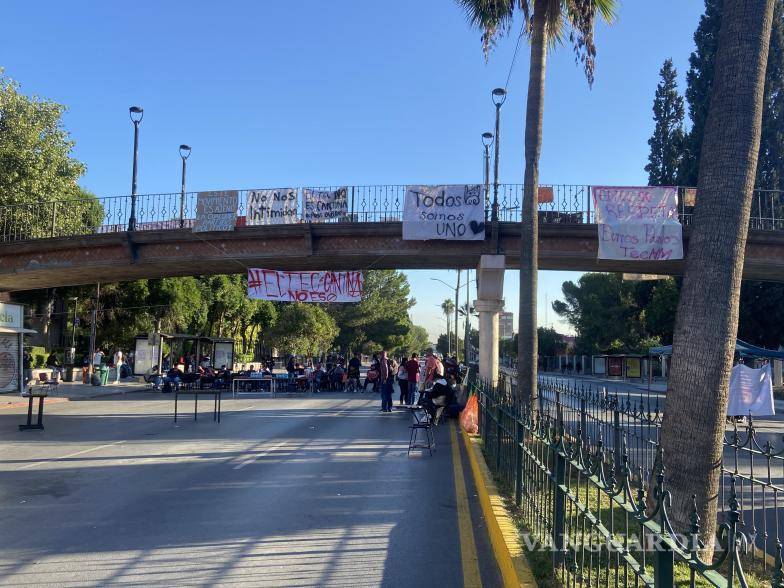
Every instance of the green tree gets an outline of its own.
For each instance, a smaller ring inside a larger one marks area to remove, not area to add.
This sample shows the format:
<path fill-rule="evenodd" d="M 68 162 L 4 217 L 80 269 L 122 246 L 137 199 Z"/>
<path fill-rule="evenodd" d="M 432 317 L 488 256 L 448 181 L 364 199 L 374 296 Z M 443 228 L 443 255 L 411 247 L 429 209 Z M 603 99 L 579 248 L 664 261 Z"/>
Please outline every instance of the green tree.
<path fill-rule="evenodd" d="M 321 352 L 330 351 L 339 333 L 339 329 L 332 316 L 319 305 L 315 304 L 288 303 L 283 305 L 279 312 L 278 318 L 271 334 L 280 352 L 314 356 Z"/>
<path fill-rule="evenodd" d="M 594 27 L 597 15 L 609 22 L 614 20 L 616 0 L 456 0 L 463 8 L 471 24 L 482 31 L 483 48 L 486 56 L 498 37 L 510 29 L 517 6 L 524 17 L 522 32 L 528 36 L 530 43 L 530 65 L 526 109 L 524 150 L 525 155 L 524 192 L 521 231 L 518 373 L 518 389 L 532 405 L 537 395 L 537 368 L 538 362 L 536 305 L 538 262 L 538 180 L 542 135 L 547 48 L 566 36 L 567 30 L 577 58 L 582 62 L 589 85 L 593 82 L 596 51 L 594 40 Z"/>
<path fill-rule="evenodd" d="M 401 349 L 395 351 L 408 355 L 415 353 L 422 354 L 429 345 L 429 336 L 427 331 L 425 328 L 418 325 L 412 325 L 406 337 L 405 343 Z"/>
<path fill-rule="evenodd" d="M 684 141 L 684 131 L 683 127 L 684 113 L 684 102 L 677 89 L 677 72 L 674 67 L 671 59 L 666 59 L 659 73 L 661 79 L 656 90 L 653 108 L 655 127 L 652 135 L 648 142 L 650 147 L 649 162 L 645 169 L 648 173 L 648 184 L 652 186 L 663 186 L 676 185 L 683 155 Z"/>
<path fill-rule="evenodd" d="M 711 555 L 716 525 L 718 486 L 729 382 L 738 323 L 742 271 L 760 143 L 766 65 L 773 17 L 774 0 L 724 0 L 721 26 L 715 58 L 715 71 L 699 159 L 698 192 L 673 340 L 674 349 L 661 436 L 663 451 L 666 457 L 668 482 L 673 498 L 671 511 L 676 528 L 687 528 L 692 494 L 696 495 L 697 511 L 702 523 L 701 536 L 706 543 L 706 555 Z"/>
<path fill-rule="evenodd" d="M 406 275 L 396 270 L 373 270 L 365 273 L 364 286 L 362 300 L 358 303 L 339 303 L 327 305 L 327 310 L 340 326 L 340 334 L 335 343 L 343 351 L 362 349 L 369 345 L 391 350 L 402 346 L 412 327 L 408 312 L 415 302 L 410 293 L 410 287 Z"/>
<path fill-rule="evenodd" d="M 564 353 L 566 346 L 562 335 L 558 333 L 555 329 L 546 327 L 538 327 L 539 350 L 541 356 L 555 356 Z"/>
<path fill-rule="evenodd" d="M 94 196 L 80 187 L 76 182 L 85 173 L 85 166 L 71 155 L 74 143 L 62 126 L 61 119 L 66 107 L 52 101 L 37 97 L 28 97 L 21 93 L 19 85 L 4 75 L 0 68 L 0 207 L 0 226 L 5 234 L 14 239 L 23 239 L 82 233 L 100 225 L 103 217 L 103 208 Z"/>

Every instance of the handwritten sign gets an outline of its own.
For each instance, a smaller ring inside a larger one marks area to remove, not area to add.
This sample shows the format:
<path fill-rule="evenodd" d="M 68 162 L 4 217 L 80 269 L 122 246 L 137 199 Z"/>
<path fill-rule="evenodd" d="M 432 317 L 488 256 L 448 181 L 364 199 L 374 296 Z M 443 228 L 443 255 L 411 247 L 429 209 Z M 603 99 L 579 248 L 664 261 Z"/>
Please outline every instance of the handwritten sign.
<path fill-rule="evenodd" d="M 360 302 L 363 290 L 364 278 L 362 271 L 351 271 L 333 272 L 329 271 L 301 272 L 284 271 L 250 268 L 248 272 L 248 298 L 277 301 L 308 302 Z"/>
<path fill-rule="evenodd" d="M 615 187 L 597 186 L 592 188 L 598 228 L 598 258 L 618 260 L 648 260 L 653 261 L 683 259 L 682 228 L 678 220 L 677 203 L 677 187 Z"/>
<path fill-rule="evenodd" d="M 407 186 L 405 195 L 402 236 L 404 240 L 431 240 L 435 239 L 458 240 L 485 240 L 484 200 L 483 187 L 479 185 L 453 185 L 451 186 Z"/>
<path fill-rule="evenodd" d="M 336 190 L 314 190 L 306 188 L 302 188 L 303 210 L 303 220 L 306 222 L 323 222 L 331 220 L 338 220 L 349 215 L 349 211 L 347 193 L 348 189 L 344 187 Z"/>
<path fill-rule="evenodd" d="M 288 224 L 298 222 L 297 215 L 297 188 L 292 188 L 253 190 L 247 192 L 247 208 L 246 225 L 254 225 Z"/>
<path fill-rule="evenodd" d="M 218 191 L 216 192 L 199 192 L 197 196 L 196 219 L 192 228 L 192 232 L 225 231 L 233 231 L 236 223 L 238 203 L 238 191 Z"/>
<path fill-rule="evenodd" d="M 19 382 L 20 372 L 18 360 L 19 356 L 19 335 L 15 334 L 0 334 L 0 392 L 9 392 L 19 390 Z"/>

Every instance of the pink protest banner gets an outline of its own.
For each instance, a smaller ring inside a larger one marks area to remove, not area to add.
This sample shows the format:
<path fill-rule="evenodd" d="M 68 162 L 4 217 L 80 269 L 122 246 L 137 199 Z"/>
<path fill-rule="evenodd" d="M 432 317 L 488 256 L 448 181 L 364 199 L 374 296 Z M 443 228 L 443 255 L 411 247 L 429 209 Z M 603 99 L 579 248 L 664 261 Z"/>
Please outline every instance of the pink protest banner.
<path fill-rule="evenodd" d="M 248 268 L 248 298 L 276 301 L 305 302 L 360 302 L 363 290 L 364 278 L 362 271 L 343 271 L 339 272 L 325 271 L 305 272 L 283 271 L 253 268 Z"/>
<path fill-rule="evenodd" d="M 594 186 L 592 192 L 598 229 L 598 259 L 653 261 L 683 259 L 682 227 L 678 219 L 677 187 L 628 187 Z"/>

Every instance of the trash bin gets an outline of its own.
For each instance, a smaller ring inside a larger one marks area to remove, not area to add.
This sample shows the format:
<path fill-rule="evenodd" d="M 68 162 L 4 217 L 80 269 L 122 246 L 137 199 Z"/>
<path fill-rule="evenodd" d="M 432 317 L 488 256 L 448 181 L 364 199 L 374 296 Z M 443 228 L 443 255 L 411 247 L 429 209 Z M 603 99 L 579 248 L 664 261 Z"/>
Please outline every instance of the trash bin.
<path fill-rule="evenodd" d="M 102 365 L 99 367 L 100 385 L 104 386 L 108 384 L 109 374 L 109 370 L 108 366 Z"/>

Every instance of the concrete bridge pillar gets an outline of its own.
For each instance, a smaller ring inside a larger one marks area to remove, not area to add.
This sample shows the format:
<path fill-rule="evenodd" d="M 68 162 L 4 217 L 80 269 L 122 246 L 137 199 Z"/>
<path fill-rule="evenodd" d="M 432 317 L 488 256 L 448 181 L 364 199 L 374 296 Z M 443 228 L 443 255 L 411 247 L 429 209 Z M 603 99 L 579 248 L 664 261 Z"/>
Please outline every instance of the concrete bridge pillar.
<path fill-rule="evenodd" d="M 504 309 L 503 292 L 503 286 L 505 267 L 505 255 L 482 255 L 477 270 L 478 292 L 478 298 L 476 302 L 476 308 L 479 314 L 479 375 L 493 384 L 497 383 L 499 370 L 499 313 Z"/>

